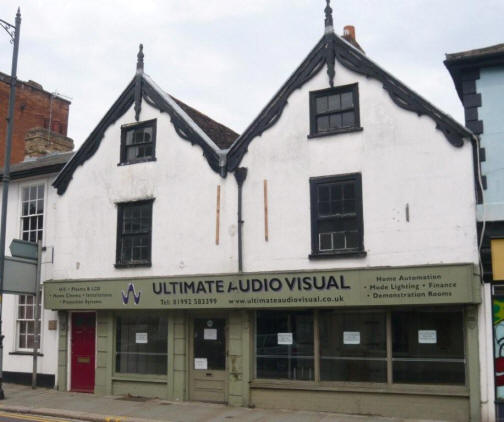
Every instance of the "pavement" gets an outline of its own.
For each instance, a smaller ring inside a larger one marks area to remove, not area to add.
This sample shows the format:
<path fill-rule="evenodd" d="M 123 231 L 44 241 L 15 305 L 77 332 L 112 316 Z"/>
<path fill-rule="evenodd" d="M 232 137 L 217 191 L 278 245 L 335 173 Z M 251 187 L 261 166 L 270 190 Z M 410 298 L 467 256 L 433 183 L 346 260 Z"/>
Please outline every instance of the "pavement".
<path fill-rule="evenodd" d="M 409 419 L 368 416 L 349 415 L 321 412 L 234 407 L 217 404 L 194 402 L 176 402 L 158 399 L 151 399 L 128 396 L 100 396 L 91 394 L 68 392 L 60 392 L 53 389 L 40 388 L 34 389 L 28 386 L 4 383 L 5 399 L 0 402 L 0 411 L 19 413 L 25 415 L 37 415 L 93 422 L 151 422 L 155 421 L 176 422 L 335 422 L 442 422 L 422 419 Z"/>

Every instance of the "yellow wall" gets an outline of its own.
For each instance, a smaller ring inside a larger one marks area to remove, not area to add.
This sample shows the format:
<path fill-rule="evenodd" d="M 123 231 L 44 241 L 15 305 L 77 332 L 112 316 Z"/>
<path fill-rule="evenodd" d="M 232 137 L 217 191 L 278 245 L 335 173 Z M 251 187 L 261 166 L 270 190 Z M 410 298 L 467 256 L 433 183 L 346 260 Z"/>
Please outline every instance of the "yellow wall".
<path fill-rule="evenodd" d="M 492 269 L 493 275 L 493 281 L 504 281 L 504 239 L 492 239 L 491 242 Z"/>

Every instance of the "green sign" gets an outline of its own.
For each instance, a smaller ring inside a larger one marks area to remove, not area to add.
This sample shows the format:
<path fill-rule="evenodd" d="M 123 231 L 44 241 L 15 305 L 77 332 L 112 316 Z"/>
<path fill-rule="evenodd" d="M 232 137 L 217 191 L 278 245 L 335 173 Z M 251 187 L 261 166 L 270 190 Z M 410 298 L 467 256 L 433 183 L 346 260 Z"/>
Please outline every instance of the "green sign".
<path fill-rule="evenodd" d="M 25 294 L 34 295 L 36 291 L 37 275 L 37 261 L 15 257 L 11 257 L 5 256 L 4 270 L 3 293 L 16 294 Z"/>
<path fill-rule="evenodd" d="M 36 261 L 38 258 L 38 247 L 37 243 L 30 242 L 17 239 L 13 239 L 9 247 L 10 250 L 13 257 L 17 257 L 27 259 L 31 259 Z"/>
<path fill-rule="evenodd" d="M 480 303 L 479 282 L 473 278 L 473 264 L 394 268 L 379 268 L 344 270 L 278 272 L 191 276 L 100 280 L 50 281 L 44 282 L 44 304 L 47 309 L 171 309 L 238 308 L 324 307 L 470 303 Z"/>

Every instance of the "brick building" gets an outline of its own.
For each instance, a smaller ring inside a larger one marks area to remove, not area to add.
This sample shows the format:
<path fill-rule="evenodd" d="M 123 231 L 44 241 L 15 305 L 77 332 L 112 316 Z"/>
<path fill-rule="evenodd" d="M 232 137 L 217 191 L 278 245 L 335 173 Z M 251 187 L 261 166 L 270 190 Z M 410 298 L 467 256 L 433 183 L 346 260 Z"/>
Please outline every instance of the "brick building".
<path fill-rule="evenodd" d="M 73 149 L 73 141 L 66 137 L 67 133 L 70 102 L 52 93 L 45 91 L 40 84 L 33 81 L 24 82 L 18 79 L 16 89 L 16 96 L 14 118 L 14 127 L 12 144 L 11 163 L 17 163 L 23 161 L 26 155 L 31 156 L 39 156 L 49 152 L 60 151 L 68 151 Z M 0 165 L 3 167 L 5 151 L 5 143 L 7 124 L 8 102 L 10 90 L 10 76 L 0 72 Z"/>

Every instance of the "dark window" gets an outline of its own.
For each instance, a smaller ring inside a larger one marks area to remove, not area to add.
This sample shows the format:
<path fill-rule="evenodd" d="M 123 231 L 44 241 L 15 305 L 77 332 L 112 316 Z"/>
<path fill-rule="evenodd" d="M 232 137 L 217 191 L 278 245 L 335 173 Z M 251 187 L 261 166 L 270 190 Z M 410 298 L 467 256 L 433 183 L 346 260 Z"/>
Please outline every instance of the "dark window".
<path fill-rule="evenodd" d="M 194 321 L 194 331 L 193 354 L 195 359 L 200 358 L 207 359 L 207 370 L 225 370 L 226 352 L 225 325 L 225 319 L 219 318 L 208 319 L 196 318 Z M 210 328 L 215 331 L 215 337 L 210 338 L 206 338 L 205 331 Z"/>
<path fill-rule="evenodd" d="M 319 311 L 320 361 L 320 381 L 354 381 L 387 382 L 386 329 L 386 312 L 345 312 L 332 310 L 328 311 Z"/>
<path fill-rule="evenodd" d="M 116 372 L 122 373 L 153 374 L 165 375 L 167 372 L 167 336 L 168 332 L 167 323 L 167 317 L 159 315 L 133 314 L 116 317 Z"/>
<path fill-rule="evenodd" d="M 323 255 L 331 255 L 363 252 L 363 229 L 361 175 L 356 173 L 348 175 L 310 178 L 311 202 L 312 234 L 312 257 Z"/>
<path fill-rule="evenodd" d="M 310 92 L 310 136 L 317 136 L 357 130 L 360 130 L 360 122 L 359 107 L 358 88 L 358 84 L 355 84 L 317 91 Z"/>
<path fill-rule="evenodd" d="M 135 202 L 118 204 L 118 228 L 117 245 L 116 266 L 137 266 L 150 265 L 151 261 L 151 243 L 152 221 L 152 206 L 153 200 Z"/>
<path fill-rule="evenodd" d="M 152 120 L 136 124 L 123 126 L 121 136 L 121 157 L 120 164 L 129 164 L 147 161 L 151 161 L 155 159 L 156 120 Z"/>
<path fill-rule="evenodd" d="M 396 384 L 414 384 L 465 385 L 466 362 L 464 346 L 464 315 L 462 307 L 413 307 L 409 308 L 374 310 L 324 309 L 312 311 L 256 311 L 255 362 L 257 379 L 282 379 L 312 381 L 321 385 L 334 382 L 358 382 Z"/>
<path fill-rule="evenodd" d="M 256 378 L 268 378 L 273 379 L 277 378 L 297 380 L 314 380 L 314 347 L 313 312 L 307 311 L 290 312 L 286 311 L 262 311 L 257 313 L 256 340 Z"/>
<path fill-rule="evenodd" d="M 393 380 L 398 383 L 465 384 L 465 379 L 464 337 L 463 332 L 463 312 L 458 309 L 440 311 L 438 310 L 427 309 L 423 310 L 392 312 L 392 352 Z"/>

